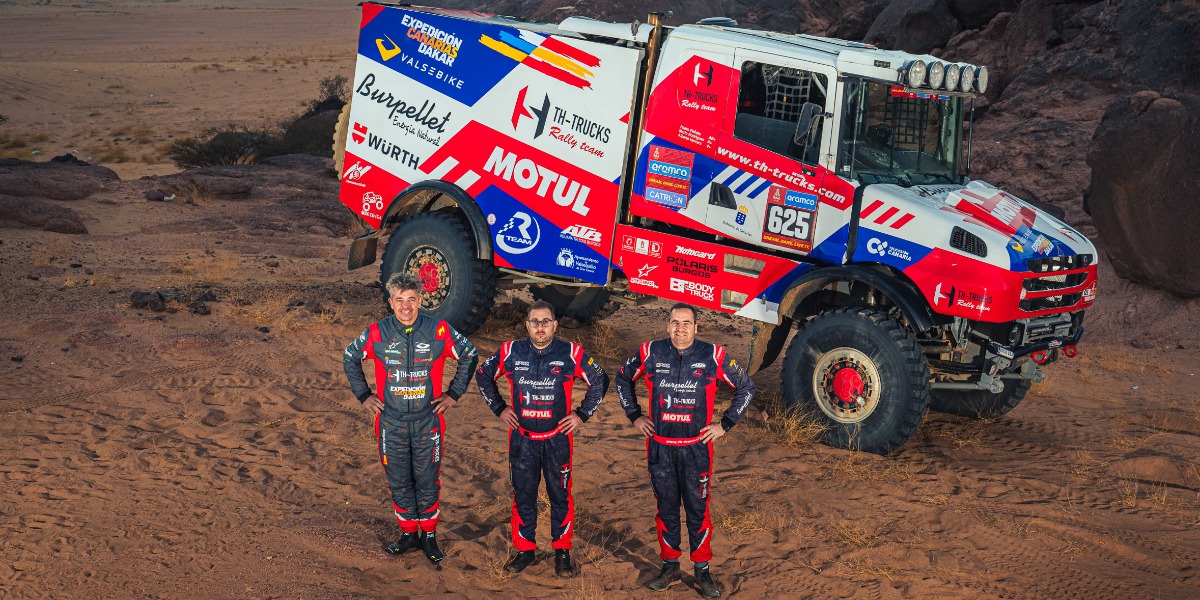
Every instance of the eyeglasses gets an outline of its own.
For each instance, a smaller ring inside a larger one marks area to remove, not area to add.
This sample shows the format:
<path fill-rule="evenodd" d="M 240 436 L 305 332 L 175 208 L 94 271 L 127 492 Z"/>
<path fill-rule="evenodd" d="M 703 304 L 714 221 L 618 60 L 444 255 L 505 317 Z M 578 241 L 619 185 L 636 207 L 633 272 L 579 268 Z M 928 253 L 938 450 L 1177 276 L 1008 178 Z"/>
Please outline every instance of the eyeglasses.
<path fill-rule="evenodd" d="M 540 320 L 528 319 L 527 322 L 529 325 L 536 328 L 541 327 L 548 327 L 552 325 L 555 321 L 552 319 L 542 319 Z"/>

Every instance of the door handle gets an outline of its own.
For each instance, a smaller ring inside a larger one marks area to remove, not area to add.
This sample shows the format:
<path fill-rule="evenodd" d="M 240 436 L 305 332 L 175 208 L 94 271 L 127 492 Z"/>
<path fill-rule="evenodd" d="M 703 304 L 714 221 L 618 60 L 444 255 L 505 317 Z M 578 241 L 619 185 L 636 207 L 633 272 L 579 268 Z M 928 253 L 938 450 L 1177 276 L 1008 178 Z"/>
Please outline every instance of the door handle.
<path fill-rule="evenodd" d="M 733 192 L 728 186 L 714 182 L 710 187 L 709 204 L 723 208 L 736 209 L 737 206 Z"/>

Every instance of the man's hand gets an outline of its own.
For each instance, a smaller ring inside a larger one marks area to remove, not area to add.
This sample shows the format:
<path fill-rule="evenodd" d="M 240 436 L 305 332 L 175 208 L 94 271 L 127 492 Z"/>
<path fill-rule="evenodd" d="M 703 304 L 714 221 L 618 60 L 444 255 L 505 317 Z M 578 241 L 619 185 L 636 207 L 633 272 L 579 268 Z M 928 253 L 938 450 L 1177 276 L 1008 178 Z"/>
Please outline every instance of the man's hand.
<path fill-rule="evenodd" d="M 652 437 L 655 433 L 655 429 L 652 421 L 649 417 L 641 416 L 632 424 L 638 429 L 648 438 Z"/>
<path fill-rule="evenodd" d="M 568 434 L 574 431 L 584 423 L 581 418 L 572 411 L 558 423 L 561 433 Z"/>
<path fill-rule="evenodd" d="M 363 406 L 373 414 L 378 414 L 384 409 L 384 403 L 378 397 L 373 395 L 363 402 Z"/>
<path fill-rule="evenodd" d="M 725 431 L 720 423 L 712 423 L 701 430 L 699 438 L 701 442 L 710 442 L 725 435 Z"/>
<path fill-rule="evenodd" d="M 519 426 L 519 420 L 512 407 L 505 407 L 498 417 L 511 429 L 517 429 Z"/>
<path fill-rule="evenodd" d="M 456 401 L 447 394 L 443 393 L 440 397 L 433 400 L 434 408 L 434 412 L 439 414 L 443 413 L 448 409 L 456 405 Z"/>

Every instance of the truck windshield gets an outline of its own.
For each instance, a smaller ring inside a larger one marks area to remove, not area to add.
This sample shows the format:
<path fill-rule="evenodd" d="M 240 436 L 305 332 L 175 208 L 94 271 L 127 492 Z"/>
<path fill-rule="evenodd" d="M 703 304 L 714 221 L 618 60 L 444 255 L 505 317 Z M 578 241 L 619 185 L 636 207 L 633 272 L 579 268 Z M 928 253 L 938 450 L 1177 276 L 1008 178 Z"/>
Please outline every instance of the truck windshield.
<path fill-rule="evenodd" d="M 906 186 L 941 183 L 961 183 L 962 177 L 959 170 L 963 127 L 962 98 L 942 95 L 906 92 L 903 87 L 865 80 L 856 79 L 847 81 L 845 111 L 839 145 L 837 173 L 866 184 L 891 183 Z"/>

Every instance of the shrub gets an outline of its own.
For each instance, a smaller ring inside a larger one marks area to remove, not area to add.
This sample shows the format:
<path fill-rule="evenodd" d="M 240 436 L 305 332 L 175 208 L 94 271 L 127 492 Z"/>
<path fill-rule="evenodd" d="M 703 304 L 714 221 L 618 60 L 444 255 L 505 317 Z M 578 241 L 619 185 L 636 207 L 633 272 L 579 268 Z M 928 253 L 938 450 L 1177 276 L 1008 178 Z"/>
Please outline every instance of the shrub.
<path fill-rule="evenodd" d="M 208 130 L 200 136 L 177 140 L 171 144 L 167 154 L 179 167 L 184 169 L 219 165 L 248 164 L 256 161 L 262 148 L 273 136 L 267 131 L 229 125 L 223 128 Z"/>

